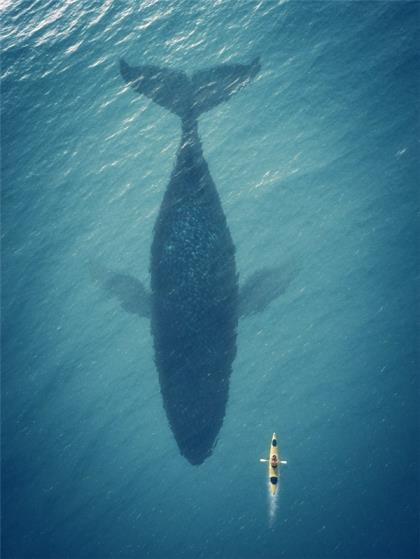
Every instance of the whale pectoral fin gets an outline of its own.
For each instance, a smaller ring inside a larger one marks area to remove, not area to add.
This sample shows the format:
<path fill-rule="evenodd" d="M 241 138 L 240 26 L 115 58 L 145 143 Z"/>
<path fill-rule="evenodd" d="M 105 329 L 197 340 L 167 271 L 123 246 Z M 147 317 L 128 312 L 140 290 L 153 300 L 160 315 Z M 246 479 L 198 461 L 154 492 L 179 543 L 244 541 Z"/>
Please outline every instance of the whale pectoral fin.
<path fill-rule="evenodd" d="M 138 315 L 140 317 L 150 318 L 150 311 L 151 307 L 150 296 L 143 284 L 136 278 L 128 274 L 120 272 L 114 272 L 103 267 L 99 264 L 90 262 L 90 270 L 93 280 L 105 290 L 109 297 L 113 297 L 117 299 L 124 310 L 130 313 Z"/>
<path fill-rule="evenodd" d="M 194 99 L 194 104 L 197 115 L 209 110 L 222 102 L 227 100 L 235 93 L 250 82 L 252 78 L 254 78 L 261 68 L 259 57 L 257 57 L 249 64 L 224 64 L 200 71 L 194 72 L 192 76 L 192 84 Z"/>
<path fill-rule="evenodd" d="M 289 285 L 296 275 L 296 270 L 294 266 L 287 265 L 274 268 L 265 268 L 258 271 L 251 275 L 240 289 L 239 302 L 239 314 L 240 318 L 256 314 L 265 310 L 269 305 L 273 301 L 286 292 Z"/>
<path fill-rule="evenodd" d="M 120 71 L 123 78 L 135 91 L 146 96 L 164 108 L 182 117 L 185 113 L 186 106 L 190 101 L 189 99 L 190 85 L 188 78 L 184 72 L 167 68 L 151 65 L 146 65 L 134 67 L 129 66 L 123 59 L 120 59 Z"/>

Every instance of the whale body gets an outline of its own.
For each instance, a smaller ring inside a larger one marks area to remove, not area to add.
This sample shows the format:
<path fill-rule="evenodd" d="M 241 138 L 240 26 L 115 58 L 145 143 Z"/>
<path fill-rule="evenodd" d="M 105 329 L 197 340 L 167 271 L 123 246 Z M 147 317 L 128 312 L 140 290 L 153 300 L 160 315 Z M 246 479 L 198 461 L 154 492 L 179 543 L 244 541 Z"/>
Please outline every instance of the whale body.
<path fill-rule="evenodd" d="M 223 65 L 196 73 L 190 78 L 183 72 L 152 66 L 131 67 L 121 59 L 120 66 L 122 76 L 138 93 L 143 94 L 181 118 L 182 134 L 174 168 L 162 202 L 155 226 L 151 252 L 151 290 L 150 313 L 156 363 L 165 411 L 180 451 L 191 464 L 201 464 L 211 453 L 223 422 L 228 399 L 229 381 L 235 356 L 238 318 L 238 278 L 235 262 L 235 249 L 217 191 L 204 157 L 198 131 L 198 116 L 225 100 L 251 80 L 259 72 L 260 62 L 256 59 L 247 65 Z"/>
<path fill-rule="evenodd" d="M 261 69 L 258 57 L 249 64 L 227 64 L 193 73 L 191 77 L 183 72 L 151 65 L 132 67 L 121 59 L 120 71 L 123 78 L 138 93 L 146 96 L 181 118 L 182 133 L 175 164 L 155 223 L 150 262 L 151 292 L 137 279 L 126 273 L 106 269 L 97 262 L 91 262 L 92 277 L 111 296 L 117 298 L 125 311 L 151 319 L 155 359 L 165 411 L 181 454 L 193 465 L 201 464 L 212 452 L 225 416 L 232 365 L 235 357 L 238 319 L 264 311 L 271 302 L 284 292 L 295 274 L 290 266 L 265 267 L 251 275 L 239 289 L 235 260 L 235 249 L 217 190 L 204 157 L 198 130 L 198 116 L 226 100 L 252 80 Z"/>
<path fill-rule="evenodd" d="M 165 410 L 181 453 L 193 464 L 200 464 L 210 454 L 224 418 L 228 396 L 229 380 L 236 351 L 236 333 L 238 318 L 238 283 L 235 262 L 234 246 L 214 183 L 202 154 L 195 123 L 184 125 L 176 164 L 157 218 L 151 253 L 151 321 L 156 363 Z"/>

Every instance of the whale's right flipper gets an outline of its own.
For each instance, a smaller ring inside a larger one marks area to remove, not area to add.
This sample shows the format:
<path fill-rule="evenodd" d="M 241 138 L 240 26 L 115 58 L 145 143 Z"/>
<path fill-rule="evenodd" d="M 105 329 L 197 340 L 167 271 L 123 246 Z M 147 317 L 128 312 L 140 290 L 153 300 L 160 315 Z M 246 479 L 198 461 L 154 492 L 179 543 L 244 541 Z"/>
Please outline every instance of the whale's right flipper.
<path fill-rule="evenodd" d="M 110 297 L 115 297 L 119 302 L 122 308 L 127 312 L 138 315 L 140 317 L 150 318 L 151 308 L 150 294 L 139 280 L 129 274 L 108 270 L 96 262 L 90 262 L 90 270 L 93 280 L 103 288 Z"/>

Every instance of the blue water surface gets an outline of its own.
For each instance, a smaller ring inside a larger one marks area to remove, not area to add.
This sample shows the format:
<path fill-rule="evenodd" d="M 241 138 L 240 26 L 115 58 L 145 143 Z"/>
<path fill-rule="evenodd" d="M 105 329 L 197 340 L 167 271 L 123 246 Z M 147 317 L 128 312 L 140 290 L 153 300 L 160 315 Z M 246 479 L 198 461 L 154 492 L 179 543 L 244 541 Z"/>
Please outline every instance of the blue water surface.
<path fill-rule="evenodd" d="M 419 2 L 353 2 L 137 0 L 4 1 L 0 3 L 2 44 L 2 257 L 2 555 L 5 559 L 170 558 L 197 559 L 334 558 L 413 558 L 419 556 L 419 334 L 418 330 L 419 178 Z M 247 62 L 260 54 L 262 69 L 256 80 L 227 102 L 200 117 L 199 128 L 205 156 L 218 190 L 235 245 L 241 282 L 262 267 L 293 267 L 293 279 L 285 293 L 262 312 L 241 320 L 226 417 L 213 454 L 202 466 L 191 466 L 180 454 L 163 410 L 148 320 L 126 313 L 93 282 L 88 266 L 92 259 L 111 269 L 129 272 L 148 284 L 153 226 L 174 162 L 181 130 L 179 118 L 128 89 L 119 75 L 118 60 L 123 55 L 132 65 L 150 63 L 191 71 L 226 62 Z M 266 455 L 273 430 L 289 463 L 283 468 L 275 520 L 270 525 L 265 468 L 257 460 Z"/>

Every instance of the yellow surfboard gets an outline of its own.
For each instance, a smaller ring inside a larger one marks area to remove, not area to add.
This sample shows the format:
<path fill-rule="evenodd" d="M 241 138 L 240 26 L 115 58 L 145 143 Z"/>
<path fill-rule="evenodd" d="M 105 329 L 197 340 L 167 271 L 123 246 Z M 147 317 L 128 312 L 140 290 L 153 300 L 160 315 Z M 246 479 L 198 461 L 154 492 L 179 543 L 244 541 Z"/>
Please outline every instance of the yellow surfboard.
<path fill-rule="evenodd" d="M 287 461 L 280 459 L 280 455 L 277 440 L 276 433 L 273 433 L 271 442 L 269 450 L 269 455 L 268 459 L 261 459 L 260 462 L 268 462 L 268 473 L 270 489 L 272 495 L 275 495 L 278 487 L 278 482 L 280 475 L 280 464 L 287 464 Z"/>
<path fill-rule="evenodd" d="M 277 441 L 276 435 L 277 434 L 273 433 L 269 453 L 269 479 L 271 491 L 273 495 L 277 492 L 278 480 L 280 474 L 279 469 L 279 461 Z M 274 458 L 275 456 L 276 464 L 273 464 Z"/>

